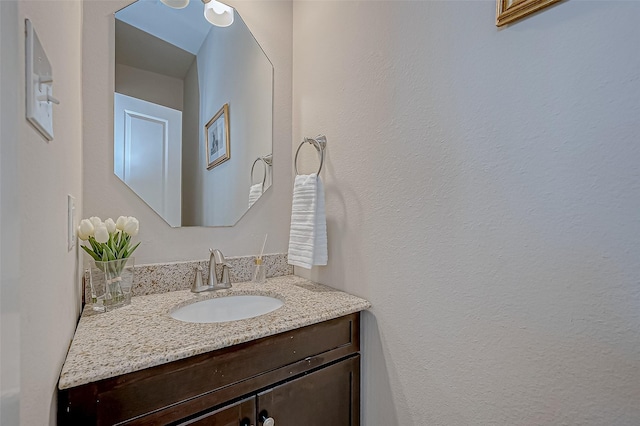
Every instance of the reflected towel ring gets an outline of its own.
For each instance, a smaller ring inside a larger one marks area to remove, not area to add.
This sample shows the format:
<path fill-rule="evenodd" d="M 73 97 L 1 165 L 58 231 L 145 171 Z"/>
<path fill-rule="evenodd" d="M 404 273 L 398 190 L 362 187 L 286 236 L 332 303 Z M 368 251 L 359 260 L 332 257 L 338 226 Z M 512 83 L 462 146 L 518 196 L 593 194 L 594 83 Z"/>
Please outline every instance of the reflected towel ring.
<path fill-rule="evenodd" d="M 294 168 L 297 176 L 299 173 L 297 167 L 297 161 L 300 150 L 302 146 L 306 143 L 312 144 L 318 152 L 320 156 L 320 164 L 317 173 L 318 176 L 323 168 L 325 150 L 327 141 L 325 135 L 319 135 L 315 138 L 309 138 L 305 137 L 298 147 L 295 155 L 294 164 Z"/>
<path fill-rule="evenodd" d="M 265 158 L 263 157 L 258 157 L 253 163 L 251 170 L 251 183 L 253 186 L 253 176 L 255 164 L 259 161 L 262 161 L 264 165 L 264 172 L 262 184 L 263 189 L 264 191 L 264 186 L 266 182 L 267 174 L 267 168 L 269 164 Z"/>

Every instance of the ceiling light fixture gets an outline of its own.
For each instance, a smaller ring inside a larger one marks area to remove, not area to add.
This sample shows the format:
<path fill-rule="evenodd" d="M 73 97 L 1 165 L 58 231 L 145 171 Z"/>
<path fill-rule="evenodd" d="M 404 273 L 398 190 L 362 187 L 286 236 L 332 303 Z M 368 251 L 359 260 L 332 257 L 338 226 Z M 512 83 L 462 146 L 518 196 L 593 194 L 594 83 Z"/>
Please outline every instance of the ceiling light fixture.
<path fill-rule="evenodd" d="M 162 3 L 169 7 L 176 9 L 182 9 L 186 7 L 189 3 L 189 0 L 160 0 Z"/>
<path fill-rule="evenodd" d="M 226 27 L 232 24 L 234 20 L 234 9 L 227 5 L 216 0 L 201 0 L 204 4 L 204 15 L 208 22 L 216 26 L 222 27 Z"/>

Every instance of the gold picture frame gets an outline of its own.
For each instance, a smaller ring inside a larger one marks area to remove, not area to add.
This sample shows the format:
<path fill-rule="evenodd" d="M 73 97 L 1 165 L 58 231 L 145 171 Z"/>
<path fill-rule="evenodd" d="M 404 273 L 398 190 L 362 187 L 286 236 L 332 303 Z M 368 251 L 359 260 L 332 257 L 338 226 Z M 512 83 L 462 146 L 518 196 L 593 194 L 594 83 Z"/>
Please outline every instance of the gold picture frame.
<path fill-rule="evenodd" d="M 230 159 L 229 115 L 229 104 L 227 103 L 210 119 L 205 126 L 205 143 L 207 163 L 207 171 Z"/>
<path fill-rule="evenodd" d="M 517 20 L 551 5 L 562 0 L 497 0 L 496 25 L 499 27 Z"/>

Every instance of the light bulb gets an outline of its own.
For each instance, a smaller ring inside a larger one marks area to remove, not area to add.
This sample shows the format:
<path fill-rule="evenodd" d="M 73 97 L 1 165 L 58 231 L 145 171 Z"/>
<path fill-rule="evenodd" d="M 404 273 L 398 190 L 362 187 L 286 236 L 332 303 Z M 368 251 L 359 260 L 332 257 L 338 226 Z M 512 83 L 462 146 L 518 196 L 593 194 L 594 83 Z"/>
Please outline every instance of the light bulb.
<path fill-rule="evenodd" d="M 160 0 L 162 3 L 169 7 L 176 9 L 182 9 L 186 7 L 189 3 L 189 0 Z"/>
<path fill-rule="evenodd" d="M 233 8 L 215 0 L 210 0 L 204 4 L 204 15 L 208 22 L 214 25 L 221 27 L 226 27 L 232 24 L 234 20 L 234 10 Z"/>

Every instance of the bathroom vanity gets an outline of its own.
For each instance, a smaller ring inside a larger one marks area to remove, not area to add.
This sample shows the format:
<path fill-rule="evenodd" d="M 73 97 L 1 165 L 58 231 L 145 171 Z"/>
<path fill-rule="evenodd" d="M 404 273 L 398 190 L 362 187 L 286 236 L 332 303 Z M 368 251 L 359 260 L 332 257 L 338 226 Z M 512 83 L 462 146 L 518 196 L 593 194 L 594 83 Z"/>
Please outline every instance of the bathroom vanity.
<path fill-rule="evenodd" d="M 133 298 L 131 305 L 112 312 L 97 315 L 85 310 L 80 322 L 61 375 L 59 386 L 59 424 L 196 425 L 333 425 L 359 425 L 360 368 L 359 337 L 360 311 L 370 306 L 366 300 L 291 275 L 270 279 L 262 285 L 248 283 L 234 284 L 233 289 L 196 296 L 185 290 Z M 285 303 L 281 308 L 262 316 L 224 323 L 203 324 L 181 322 L 170 317 L 170 312 L 195 300 L 244 294 L 259 294 L 278 298 Z"/>

